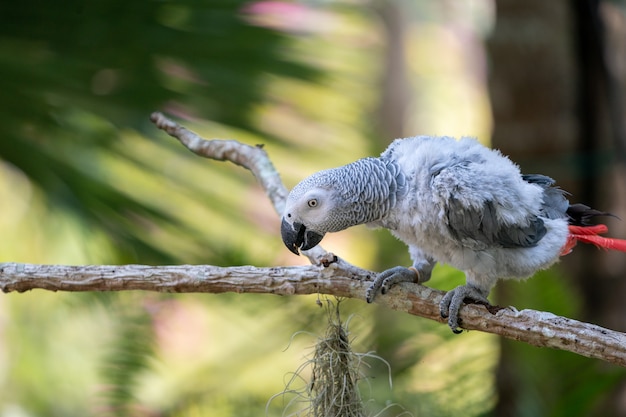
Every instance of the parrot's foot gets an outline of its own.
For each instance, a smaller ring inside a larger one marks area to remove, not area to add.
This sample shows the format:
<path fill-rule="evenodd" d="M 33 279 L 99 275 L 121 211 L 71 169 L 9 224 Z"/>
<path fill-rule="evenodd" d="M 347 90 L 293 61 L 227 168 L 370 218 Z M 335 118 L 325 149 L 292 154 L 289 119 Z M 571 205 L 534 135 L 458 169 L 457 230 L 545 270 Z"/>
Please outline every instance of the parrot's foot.
<path fill-rule="evenodd" d="M 475 287 L 468 284 L 466 285 L 460 286 L 446 293 L 440 303 L 440 313 L 443 318 L 448 318 L 448 324 L 454 333 L 458 334 L 463 331 L 459 328 L 460 317 L 459 319 L 459 311 L 464 301 L 469 300 L 474 303 L 490 305 L 489 301 L 487 299 L 488 292 L 486 293 Z"/>
<path fill-rule="evenodd" d="M 383 294 L 387 293 L 392 286 L 401 282 L 419 282 L 419 274 L 417 270 L 413 268 L 407 268 L 399 266 L 384 271 L 378 274 L 373 282 L 366 291 L 366 302 L 371 303 L 379 292 Z"/>

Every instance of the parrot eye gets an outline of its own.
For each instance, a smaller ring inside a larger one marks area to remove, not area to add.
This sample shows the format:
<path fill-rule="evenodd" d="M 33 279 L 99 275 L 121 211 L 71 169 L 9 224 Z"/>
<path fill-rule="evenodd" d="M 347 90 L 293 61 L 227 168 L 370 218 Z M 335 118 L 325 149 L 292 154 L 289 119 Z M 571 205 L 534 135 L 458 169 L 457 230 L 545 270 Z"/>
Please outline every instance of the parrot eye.
<path fill-rule="evenodd" d="M 318 200 L 316 199 L 312 199 L 308 201 L 308 206 L 314 208 L 312 207 L 316 207 L 318 204 Z"/>

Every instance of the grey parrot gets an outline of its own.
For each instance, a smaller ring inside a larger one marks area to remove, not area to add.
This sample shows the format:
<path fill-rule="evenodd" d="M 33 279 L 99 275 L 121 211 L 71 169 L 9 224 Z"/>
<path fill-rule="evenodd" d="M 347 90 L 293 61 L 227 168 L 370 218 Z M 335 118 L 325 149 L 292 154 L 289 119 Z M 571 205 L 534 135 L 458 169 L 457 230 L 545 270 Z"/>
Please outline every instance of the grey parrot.
<path fill-rule="evenodd" d="M 518 167 L 499 151 L 490 149 L 471 138 L 462 138 L 418 136 L 394 141 L 378 158 L 364 158 L 344 166 L 315 173 L 295 186 L 288 196 L 281 224 L 282 239 L 288 249 L 297 255 L 299 250 L 308 250 L 318 245 L 326 233 L 340 231 L 352 226 L 362 224 L 389 229 L 393 235 L 408 245 L 412 266 L 408 268 L 398 266 L 379 273 L 366 291 L 366 301 L 372 302 L 378 292 L 385 293 L 398 282 L 424 283 L 430 279 L 433 268 L 437 262 L 448 264 L 466 273 L 466 284 L 447 292 L 440 304 L 440 312 L 455 333 L 460 332 L 459 310 L 465 300 L 489 305 L 487 297 L 498 279 L 525 278 L 554 264 L 560 256 L 570 252 L 578 240 L 601 247 L 626 251 L 626 241 L 598 236 L 606 231 L 605 225 L 589 226 L 589 219 L 594 216 L 611 214 L 598 211 L 581 204 L 570 204 L 564 191 L 554 185 L 554 180 L 544 175 L 522 175 Z"/>

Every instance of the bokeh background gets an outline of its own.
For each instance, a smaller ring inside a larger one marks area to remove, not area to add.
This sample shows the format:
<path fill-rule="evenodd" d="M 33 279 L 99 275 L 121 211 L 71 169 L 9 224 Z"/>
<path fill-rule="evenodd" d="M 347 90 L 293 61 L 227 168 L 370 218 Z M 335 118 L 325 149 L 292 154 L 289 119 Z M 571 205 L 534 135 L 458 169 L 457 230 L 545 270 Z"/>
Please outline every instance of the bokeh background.
<path fill-rule="evenodd" d="M 313 172 L 379 153 L 395 138 L 416 135 L 473 136 L 511 156 L 526 171 L 551 175 L 576 199 L 626 218 L 626 2 L 614 0 L 317 0 L 43 1 L 24 0 L 0 3 L 0 262 L 71 264 L 139 264 L 290 265 L 301 262 L 282 246 L 277 215 L 249 171 L 194 156 L 147 120 L 153 110 L 161 110 L 207 138 L 230 138 L 251 144 L 263 144 L 289 188 Z M 33 292 L 0 296 L 0 416 L 297 416 L 298 404 L 279 394 L 309 355 L 318 335 L 323 335 L 328 315 L 317 306 L 318 297 L 278 297 L 269 295 L 120 293 L 114 294 Z M 564 352 L 540 349 L 472 331 L 455 337 L 446 326 L 349 299 L 341 304 L 356 352 L 376 352 L 389 366 L 378 359 L 368 360 L 362 394 L 372 416 L 626 416 L 626 370 Z M 545 310 L 626 332 L 626 256 L 580 247 L 557 266 L 525 282 L 501 282 L 491 296 L 497 304 Z M 324 247 L 363 267 L 378 270 L 410 262 L 406 249 L 386 232 L 358 228 L 326 237 Z M 463 282 L 462 273 L 439 265 L 429 286 L 447 290 Z M 626 221 L 608 220 L 613 235 L 626 237 Z"/>

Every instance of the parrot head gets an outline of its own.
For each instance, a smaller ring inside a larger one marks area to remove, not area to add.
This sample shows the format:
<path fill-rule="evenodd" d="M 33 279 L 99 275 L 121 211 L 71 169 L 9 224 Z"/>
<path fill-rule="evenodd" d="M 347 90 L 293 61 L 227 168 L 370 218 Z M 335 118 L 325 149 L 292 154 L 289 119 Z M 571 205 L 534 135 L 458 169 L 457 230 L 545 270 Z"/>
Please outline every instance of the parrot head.
<path fill-rule="evenodd" d="M 384 217 L 400 195 L 405 194 L 404 177 L 395 165 L 377 158 L 364 158 L 347 165 L 318 172 L 303 180 L 293 188 L 287 199 L 281 225 L 281 234 L 284 243 L 290 251 L 297 255 L 299 250 L 308 250 L 320 243 L 326 233 L 340 231 L 352 226 L 374 222 Z"/>
<path fill-rule="evenodd" d="M 345 198 L 345 180 L 342 184 L 338 168 L 319 172 L 307 178 L 294 187 L 288 196 L 281 224 L 281 235 L 284 243 L 291 252 L 298 255 L 300 250 L 308 250 L 320 243 L 326 233 L 339 231 L 356 224 L 350 217 L 351 207 L 351 202 Z"/>
<path fill-rule="evenodd" d="M 284 243 L 289 250 L 298 256 L 299 250 L 308 250 L 320 243 L 328 229 L 325 219 L 325 213 L 331 203 L 329 201 L 329 190 L 319 189 L 313 189 L 296 198 L 291 198 L 294 196 L 293 191 L 288 199 L 284 214 L 282 218 L 281 227 L 281 235 Z"/>

